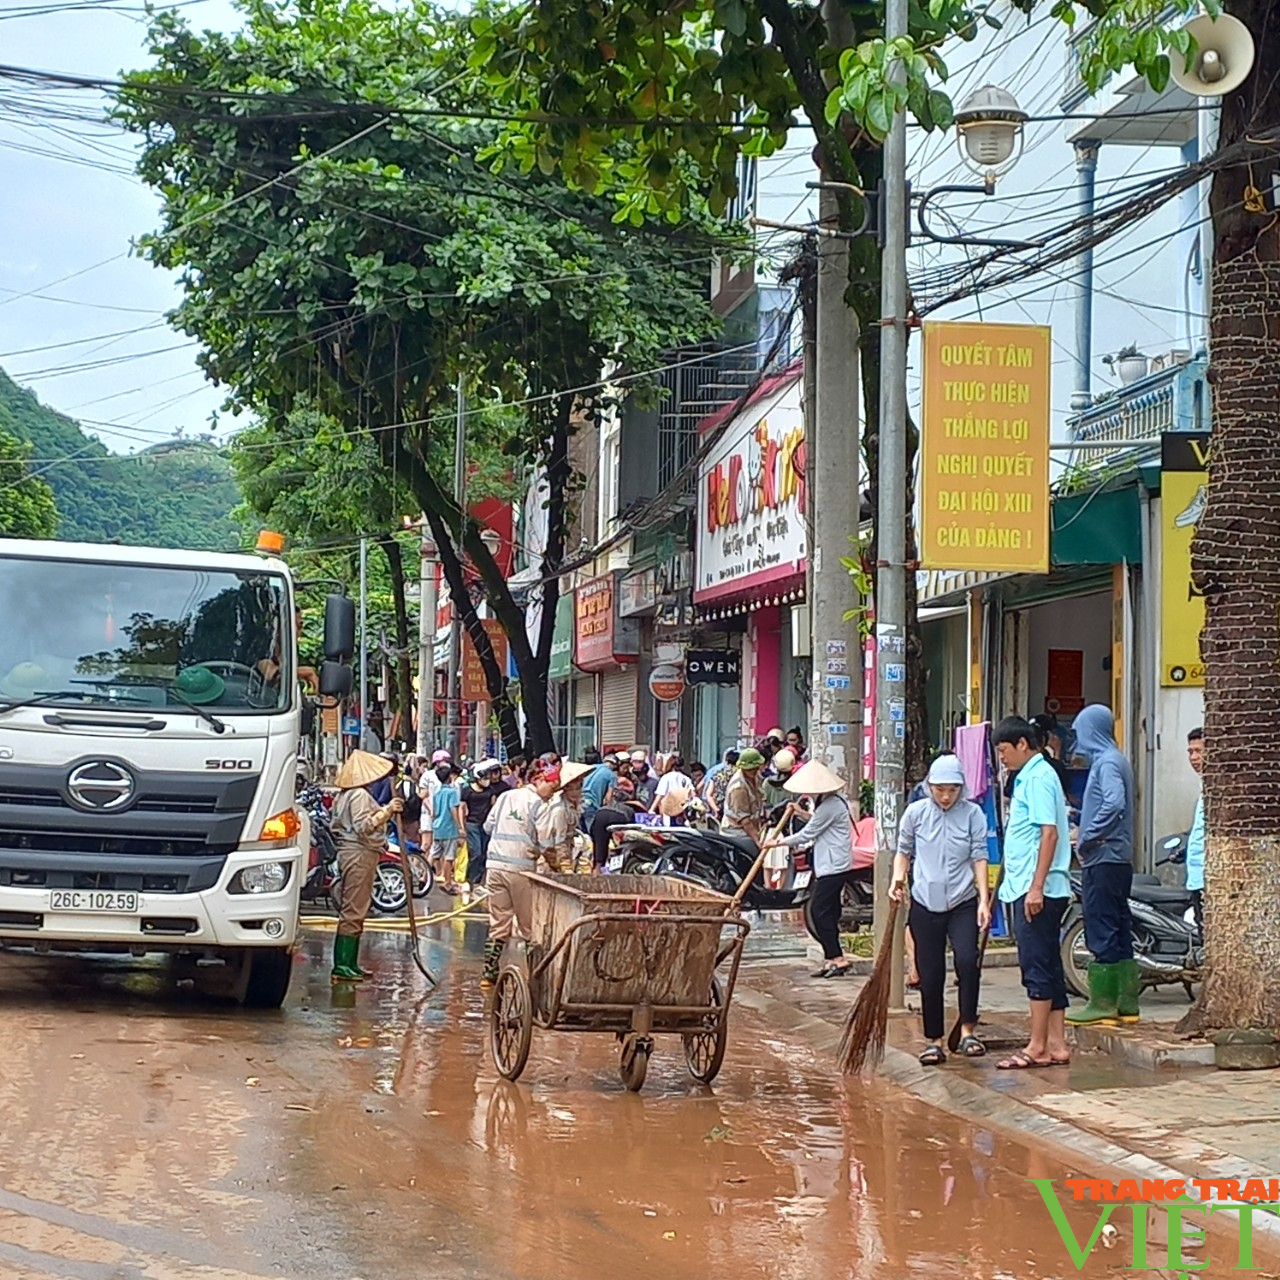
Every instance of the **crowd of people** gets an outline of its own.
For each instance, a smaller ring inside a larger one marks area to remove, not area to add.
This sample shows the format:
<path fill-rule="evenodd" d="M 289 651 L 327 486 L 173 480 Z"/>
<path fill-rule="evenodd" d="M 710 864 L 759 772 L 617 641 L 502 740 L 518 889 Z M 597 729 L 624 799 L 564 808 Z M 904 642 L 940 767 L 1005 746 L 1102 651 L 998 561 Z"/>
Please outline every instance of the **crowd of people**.
<path fill-rule="evenodd" d="M 841 895 L 853 868 L 855 814 L 838 775 L 807 757 L 803 736 L 774 731 L 757 746 L 730 750 L 710 770 L 673 752 L 651 758 L 644 748 L 604 755 L 589 749 L 580 763 L 549 752 L 534 759 L 481 760 L 463 769 L 443 750 L 426 759 L 354 751 L 339 773 L 334 825 L 345 886 L 334 959 L 334 981 L 359 981 L 359 939 L 388 825 L 398 823 L 400 838 L 421 843 L 447 893 L 487 895 L 490 926 L 482 981 L 493 983 L 506 939 L 528 936 L 529 886 L 520 871 L 601 871 L 608 860 L 611 827 L 638 821 L 682 824 L 696 807 L 766 851 L 765 868 L 785 867 L 792 850 L 811 848 L 815 875 L 811 917 L 825 957 L 817 978 L 837 977 L 851 970 L 839 937 Z M 1084 757 L 1090 765 L 1077 815 L 1069 812 L 1065 733 L 1054 721 L 1005 718 L 992 731 L 1007 801 L 998 895 L 1014 938 L 1031 1017 L 1028 1043 L 997 1066 L 1017 1071 L 1067 1064 L 1066 1025 L 1137 1020 L 1141 974 L 1134 956 L 1129 901 L 1133 875 L 1135 791 L 1131 767 L 1117 744 L 1110 710 L 1091 704 L 1074 719 L 1071 758 Z M 921 998 L 925 1065 L 944 1063 L 944 1002 L 949 947 L 959 987 L 959 1053 L 972 1058 L 986 1053 L 977 1033 L 980 992 L 979 936 L 992 922 L 986 815 L 968 797 L 960 758 L 940 753 L 908 805 L 900 824 L 889 894 L 905 906 Z M 1070 904 L 1073 828 L 1090 965 L 1088 1002 L 1071 1010 L 1059 942 L 1063 919 Z M 1199 913 L 1203 876 L 1203 816 L 1198 805 L 1188 849 L 1188 883 Z M 1203 732 L 1189 735 L 1189 760 L 1198 772 L 1202 758 Z M 782 836 L 778 817 L 799 815 L 799 829 Z"/>
<path fill-rule="evenodd" d="M 344 888 L 332 972 L 334 982 L 356 982 L 367 976 L 358 961 L 360 940 L 369 911 L 378 860 L 391 835 L 426 854 L 442 890 L 469 903 L 473 896 L 485 896 L 491 921 L 482 982 L 491 985 L 507 938 L 527 935 L 528 885 L 516 872 L 538 869 L 561 872 L 601 870 L 608 859 L 611 827 L 645 818 L 656 823 L 679 824 L 698 806 L 724 826 L 763 841 L 769 801 L 795 798 L 784 789 L 805 757 L 803 737 L 797 729 L 768 735 L 760 747 L 728 752 L 710 771 L 698 761 L 687 765 L 678 751 L 651 757 L 643 747 L 606 756 L 591 748 L 578 763 L 550 751 L 531 761 L 516 754 L 504 764 L 491 757 L 464 765 L 443 748 L 428 756 L 353 750 L 339 772 L 333 826 Z M 580 835 L 590 846 L 590 856 L 580 856 Z M 766 778 L 766 751 L 773 764 Z"/>

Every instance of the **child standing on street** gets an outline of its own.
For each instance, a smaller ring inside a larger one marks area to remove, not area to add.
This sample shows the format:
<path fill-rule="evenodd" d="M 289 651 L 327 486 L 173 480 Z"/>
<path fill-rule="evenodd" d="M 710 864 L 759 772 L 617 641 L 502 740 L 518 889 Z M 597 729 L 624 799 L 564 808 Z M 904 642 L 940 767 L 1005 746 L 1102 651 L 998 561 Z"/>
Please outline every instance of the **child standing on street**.
<path fill-rule="evenodd" d="M 431 797 L 432 816 L 431 825 L 433 842 L 432 851 L 432 863 L 439 882 L 447 893 L 456 894 L 458 890 L 454 882 L 455 863 L 459 844 L 465 831 L 462 800 L 452 763 L 443 762 L 436 766 L 435 772 L 440 785 Z"/>

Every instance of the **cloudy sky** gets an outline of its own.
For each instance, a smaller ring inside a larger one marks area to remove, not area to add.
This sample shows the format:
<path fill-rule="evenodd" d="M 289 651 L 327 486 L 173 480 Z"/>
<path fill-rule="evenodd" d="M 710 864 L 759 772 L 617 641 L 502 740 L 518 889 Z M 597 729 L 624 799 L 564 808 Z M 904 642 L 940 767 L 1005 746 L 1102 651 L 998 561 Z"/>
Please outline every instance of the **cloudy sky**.
<path fill-rule="evenodd" d="M 172 436 L 177 428 L 191 434 L 206 431 L 223 398 L 196 367 L 194 344 L 168 327 L 163 317 L 180 296 L 173 277 L 130 254 L 131 240 L 158 223 L 157 201 L 133 174 L 134 141 L 111 128 L 60 116 L 105 110 L 105 99 L 91 92 L 50 95 L 3 77 L 0 85 L 0 367 L 50 405 L 74 417 L 118 452 L 129 452 Z M 141 0 L 4 0 L 0 5 L 0 64 L 108 78 L 145 63 L 145 23 Z M 194 25 L 223 29 L 237 24 L 230 0 L 190 0 L 185 7 Z"/>

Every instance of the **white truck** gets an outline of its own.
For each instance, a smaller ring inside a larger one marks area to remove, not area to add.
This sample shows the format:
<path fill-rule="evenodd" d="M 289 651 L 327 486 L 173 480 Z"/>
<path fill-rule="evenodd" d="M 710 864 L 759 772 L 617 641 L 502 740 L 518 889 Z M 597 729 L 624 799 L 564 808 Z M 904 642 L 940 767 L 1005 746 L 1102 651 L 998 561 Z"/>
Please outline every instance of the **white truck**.
<path fill-rule="evenodd" d="M 0 539 L 0 945 L 44 952 L 173 953 L 175 964 L 216 979 L 210 986 L 253 1007 L 278 1007 L 287 993 L 299 920 L 299 890 L 307 871 L 306 831 L 294 805 L 297 754 L 303 710 L 297 675 L 294 587 L 284 562 L 260 556 Z"/>

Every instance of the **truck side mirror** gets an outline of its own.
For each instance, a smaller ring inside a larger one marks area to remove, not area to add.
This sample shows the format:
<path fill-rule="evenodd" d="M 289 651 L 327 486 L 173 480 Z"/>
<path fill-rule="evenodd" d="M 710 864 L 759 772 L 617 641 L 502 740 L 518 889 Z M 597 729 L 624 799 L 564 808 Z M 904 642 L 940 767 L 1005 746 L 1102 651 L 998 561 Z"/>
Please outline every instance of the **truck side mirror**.
<path fill-rule="evenodd" d="M 356 627 L 355 606 L 348 596 L 336 594 L 328 594 L 325 601 L 324 638 L 324 652 L 327 660 L 337 663 L 349 663 L 355 651 L 355 637 Z"/>
<path fill-rule="evenodd" d="M 320 692 L 323 697 L 341 700 L 349 696 L 353 687 L 353 674 L 349 665 L 326 660 L 321 666 L 319 673 Z"/>

